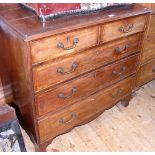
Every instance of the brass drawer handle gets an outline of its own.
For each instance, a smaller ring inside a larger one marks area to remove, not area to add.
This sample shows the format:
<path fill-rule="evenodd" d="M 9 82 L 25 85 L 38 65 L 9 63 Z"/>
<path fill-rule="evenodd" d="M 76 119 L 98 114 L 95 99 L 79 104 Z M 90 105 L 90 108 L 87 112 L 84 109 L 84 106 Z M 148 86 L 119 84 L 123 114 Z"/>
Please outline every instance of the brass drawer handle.
<path fill-rule="evenodd" d="M 133 24 L 129 24 L 124 28 L 123 26 L 118 28 L 118 32 L 119 31 L 123 33 L 129 33 L 131 30 L 132 32 L 132 30 L 134 26 Z"/>
<path fill-rule="evenodd" d="M 129 46 L 127 43 L 123 48 L 116 47 L 115 50 L 116 53 L 124 53 L 126 51 L 128 50 Z M 124 52 L 123 52 L 123 51 L 124 51 Z"/>
<path fill-rule="evenodd" d="M 122 67 L 120 72 L 118 72 L 115 70 L 112 71 L 112 75 L 119 75 L 123 74 L 123 72 L 127 70 L 127 66 L 124 66 Z"/>
<path fill-rule="evenodd" d="M 67 121 L 63 119 L 64 118 L 59 119 L 59 123 L 62 124 L 66 124 L 70 123 L 74 120 L 76 119 L 77 115 L 75 112 L 72 112 L 71 115 L 71 119 L 70 119 Z"/>
<path fill-rule="evenodd" d="M 74 44 L 70 47 L 65 47 L 63 43 L 61 42 L 60 41 L 57 45 L 57 48 L 61 48 L 65 50 L 69 50 L 74 49 L 77 45 L 79 41 L 79 39 L 78 38 L 74 38 L 73 43 Z M 69 41 L 70 40 L 67 36 L 67 41 Z"/>
<path fill-rule="evenodd" d="M 70 70 L 66 72 L 65 73 L 64 68 L 60 67 L 57 69 L 57 72 L 64 75 L 65 74 L 69 74 L 75 71 L 76 68 L 78 67 L 77 62 L 73 62 L 73 63 Z"/>
<path fill-rule="evenodd" d="M 123 89 L 121 89 L 119 88 L 115 94 L 110 93 L 110 96 L 115 99 L 116 99 L 121 95 L 124 93 Z"/>
<path fill-rule="evenodd" d="M 63 99 L 68 99 L 73 97 L 77 91 L 77 88 L 75 87 L 73 87 L 70 95 L 66 96 L 65 97 L 64 93 L 59 93 L 58 98 Z"/>

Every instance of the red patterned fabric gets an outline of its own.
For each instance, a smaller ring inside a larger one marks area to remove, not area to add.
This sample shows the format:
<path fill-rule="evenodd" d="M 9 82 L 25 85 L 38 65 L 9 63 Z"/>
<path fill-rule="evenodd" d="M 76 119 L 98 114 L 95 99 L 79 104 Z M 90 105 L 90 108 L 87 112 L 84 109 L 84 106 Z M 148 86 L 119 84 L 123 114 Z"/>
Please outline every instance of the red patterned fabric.
<path fill-rule="evenodd" d="M 58 12 L 65 11 L 80 9 L 81 7 L 80 3 L 24 3 L 28 6 L 34 9 L 39 16 L 41 15 L 45 15 L 54 14 Z"/>

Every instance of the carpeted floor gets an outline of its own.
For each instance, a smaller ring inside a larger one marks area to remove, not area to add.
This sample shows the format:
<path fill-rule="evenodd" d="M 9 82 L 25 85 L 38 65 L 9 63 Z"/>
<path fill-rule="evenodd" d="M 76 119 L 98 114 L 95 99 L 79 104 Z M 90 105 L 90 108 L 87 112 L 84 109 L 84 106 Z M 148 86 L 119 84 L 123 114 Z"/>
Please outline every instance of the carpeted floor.
<path fill-rule="evenodd" d="M 52 143 L 47 147 L 47 151 L 155 151 L 155 81 L 152 81 L 137 91 L 136 95 L 130 102 L 129 106 L 126 108 L 118 104 L 112 108 L 106 111 L 100 116 L 98 118 L 87 124 L 79 127 L 74 128 L 71 132 L 62 135 L 54 139 Z M 28 136 L 22 128 L 22 131 L 27 150 L 28 151 L 34 151 L 34 147 Z"/>

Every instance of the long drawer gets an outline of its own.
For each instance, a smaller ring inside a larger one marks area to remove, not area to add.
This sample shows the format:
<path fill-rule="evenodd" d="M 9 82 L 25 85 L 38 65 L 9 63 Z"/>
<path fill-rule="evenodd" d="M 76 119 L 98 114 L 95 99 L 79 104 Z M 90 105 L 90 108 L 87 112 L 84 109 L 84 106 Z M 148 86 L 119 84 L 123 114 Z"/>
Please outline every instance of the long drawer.
<path fill-rule="evenodd" d="M 118 101 L 124 96 L 132 92 L 133 83 L 135 82 L 135 75 L 131 77 L 126 79 L 121 82 L 116 84 L 109 88 L 105 90 L 103 90 L 93 95 L 88 98 L 69 107 L 59 112 L 52 115 L 49 115 L 38 122 L 39 133 L 40 137 L 40 141 L 42 142 L 50 138 L 50 139 L 53 138 L 58 135 L 79 124 L 88 119 L 97 113 L 102 111 L 111 106 Z"/>
<path fill-rule="evenodd" d="M 120 20 L 121 21 L 112 22 L 105 24 L 102 25 L 101 38 L 101 42 L 105 42 L 109 41 L 122 37 L 132 34 L 139 32 L 144 31 L 145 24 L 146 18 L 146 17 L 144 14 L 143 16 L 139 16 L 131 18 Z"/>
<path fill-rule="evenodd" d="M 101 66 L 105 64 L 119 59 L 134 53 L 140 51 L 141 35 L 142 34 L 136 34 L 123 39 L 106 44 L 104 44 L 99 47 L 93 48 L 84 52 L 82 52 L 73 56 L 71 56 L 67 58 L 63 58 L 62 60 L 58 60 L 55 62 L 51 63 L 38 67 L 34 67 L 33 69 L 34 89 L 37 91 L 41 90 L 48 87 L 53 86 L 59 83 L 66 81 L 79 75 L 94 69 Z"/>
<path fill-rule="evenodd" d="M 153 79 L 155 79 L 155 59 L 152 59 L 152 60 L 145 64 L 141 66 L 138 72 L 137 85 L 138 86 L 140 86 L 148 82 Z"/>
<path fill-rule="evenodd" d="M 63 107 L 82 99 L 83 98 L 88 96 L 98 90 L 108 86 L 109 85 L 117 81 L 134 73 L 135 73 L 137 64 L 138 55 L 134 55 L 122 60 L 118 62 L 105 67 L 103 67 L 90 73 L 68 82 L 50 91 L 44 92 L 40 94 L 36 95 L 35 101 L 37 109 L 37 114 L 40 116 L 47 113 L 48 112 L 55 111 Z"/>
<path fill-rule="evenodd" d="M 53 36 L 45 38 L 35 41 L 31 42 L 31 47 L 32 63 L 34 64 L 48 60 L 60 57 L 70 53 L 74 53 L 80 51 L 80 50 L 88 48 L 88 47 L 96 45 L 98 42 L 98 26 L 93 26 L 95 27 L 86 28 L 70 32 L 66 33 L 60 34 Z"/>

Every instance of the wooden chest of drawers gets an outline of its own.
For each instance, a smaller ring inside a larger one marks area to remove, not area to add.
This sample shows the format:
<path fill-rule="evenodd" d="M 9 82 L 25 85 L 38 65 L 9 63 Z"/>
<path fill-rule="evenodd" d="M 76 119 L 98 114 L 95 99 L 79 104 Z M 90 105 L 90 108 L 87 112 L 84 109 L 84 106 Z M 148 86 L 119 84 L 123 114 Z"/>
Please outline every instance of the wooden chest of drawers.
<path fill-rule="evenodd" d="M 7 10 L 1 9 L 0 14 L 0 32 L 4 34 L 5 38 L 1 40 L 1 44 L 5 45 L 5 50 L 9 53 L 11 62 L 11 73 L 15 103 L 19 109 L 21 116 L 20 117 L 26 130 L 33 136 L 36 143 L 36 147 L 41 151 L 45 150 L 46 146 L 51 142 L 53 138 L 72 129 L 74 127 L 90 121 L 107 109 L 113 106 L 119 101 L 125 106 L 129 103 L 132 93 L 135 88 L 136 77 L 141 51 L 143 35 L 147 26 L 147 21 L 149 16 L 150 10 L 137 6 L 127 10 L 117 10 L 100 12 L 89 15 L 64 17 L 51 21 L 45 23 L 41 23 L 34 14 L 16 6 L 16 8 Z"/>
<path fill-rule="evenodd" d="M 142 54 L 140 61 L 140 67 L 138 71 L 137 84 L 137 89 L 140 85 L 141 86 L 154 79 L 155 79 L 155 11 L 155 4 L 152 3 L 148 5 L 144 4 L 143 5 L 147 7 L 150 7 L 152 10 L 150 17 L 148 23 L 149 21 L 148 29 L 147 29 L 145 34 L 144 37 L 143 45 Z"/>

